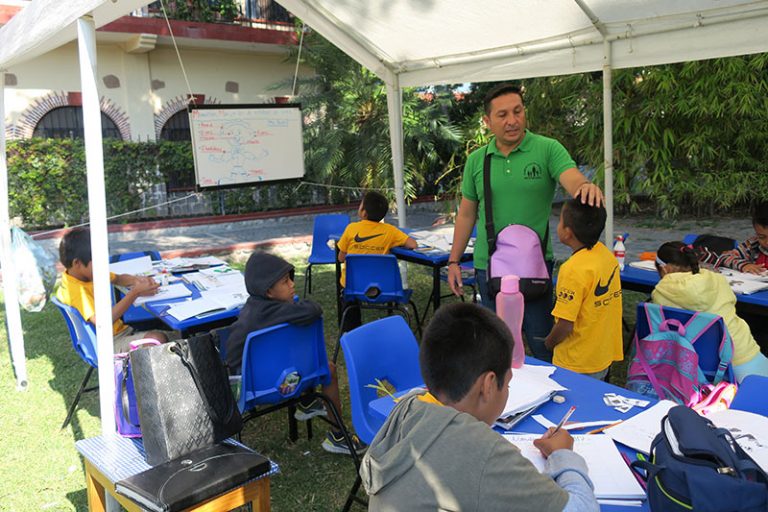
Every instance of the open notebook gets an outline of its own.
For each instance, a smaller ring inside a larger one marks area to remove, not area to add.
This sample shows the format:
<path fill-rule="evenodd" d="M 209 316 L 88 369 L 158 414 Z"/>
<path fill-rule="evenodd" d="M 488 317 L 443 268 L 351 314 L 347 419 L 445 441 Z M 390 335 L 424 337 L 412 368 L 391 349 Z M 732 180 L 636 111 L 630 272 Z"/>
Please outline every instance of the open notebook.
<path fill-rule="evenodd" d="M 629 467 L 622 458 L 620 453 L 611 439 L 605 436 L 596 435 L 573 436 L 574 442 L 574 451 L 585 459 L 594 488 L 595 496 L 599 499 L 632 500 L 641 500 L 646 498 L 646 494 L 633 475 Z M 503 437 L 520 449 L 522 455 L 532 462 L 541 473 L 545 470 L 546 460 L 538 449 L 533 445 L 533 441 L 541 436 L 537 434 L 504 434 Z"/>

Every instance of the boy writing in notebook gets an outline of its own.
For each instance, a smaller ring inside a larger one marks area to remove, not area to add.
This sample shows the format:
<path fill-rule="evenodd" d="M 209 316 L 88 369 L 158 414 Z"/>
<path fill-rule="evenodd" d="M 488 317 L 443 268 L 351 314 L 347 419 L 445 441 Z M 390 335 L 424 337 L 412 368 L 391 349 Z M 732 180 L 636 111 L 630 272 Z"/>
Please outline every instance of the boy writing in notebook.
<path fill-rule="evenodd" d="M 91 250 L 91 238 L 89 229 L 78 228 L 70 231 L 63 237 L 59 247 L 60 261 L 66 270 L 61 276 L 61 284 L 57 291 L 57 297 L 62 303 L 75 307 L 86 321 L 95 324 L 95 302 L 93 284 L 93 272 Z M 121 317 L 139 296 L 154 295 L 160 285 L 151 277 L 147 277 L 110 273 L 110 281 L 115 285 L 129 287 L 128 292 L 112 308 L 114 347 L 115 352 L 127 352 L 131 341 L 147 338 L 152 338 L 165 343 L 168 339 L 167 334 L 161 331 L 137 331 L 122 322 Z"/>
<path fill-rule="evenodd" d="M 410 249 L 414 249 L 418 246 L 415 240 L 394 226 L 383 222 L 388 210 L 388 202 L 385 196 L 375 191 L 368 191 L 364 196 L 358 208 L 358 214 L 360 221 L 348 224 L 337 245 L 339 252 L 339 261 L 344 262 L 348 254 L 387 254 L 392 247 L 403 246 Z M 348 312 L 345 323 L 340 332 L 345 332 L 361 324 L 360 308 L 354 308 Z M 341 286 L 345 286 L 345 269 L 342 269 L 341 278 Z"/>
<path fill-rule="evenodd" d="M 319 304 L 308 300 L 294 301 L 294 266 L 277 256 L 262 252 L 255 252 L 250 257 L 246 265 L 244 278 L 249 297 L 241 310 L 236 322 L 232 324 L 226 344 L 227 350 L 227 363 L 233 375 L 240 375 L 246 339 L 250 333 L 282 323 L 290 323 L 300 325 L 310 325 L 322 316 L 322 310 Z M 304 421 L 316 416 L 327 416 L 327 412 L 317 399 L 298 404 L 295 416 L 297 420 Z M 338 428 L 327 434 L 321 445 L 324 450 L 333 453 L 349 454 L 349 450 Z M 336 369 L 335 365 L 329 362 L 332 381 L 322 389 L 341 414 L 341 406 Z M 367 447 L 353 434 L 353 441 L 359 453 Z"/>
<path fill-rule="evenodd" d="M 552 314 L 557 321 L 545 341 L 546 348 L 554 350 L 553 364 L 599 379 L 604 379 L 612 362 L 623 360 L 622 317 L 622 295 L 618 262 L 610 250 L 598 240 L 605 226 L 606 212 L 604 208 L 581 203 L 580 199 L 570 199 L 563 206 L 557 230 L 559 240 L 573 251 L 572 255 L 560 268 L 557 280 L 556 301 Z"/>
<path fill-rule="evenodd" d="M 572 451 L 573 440 L 566 430 L 552 428 L 534 443 L 547 459 L 545 472 L 541 473 L 520 453 L 519 449 L 490 428 L 502 412 L 507 401 L 510 380 L 514 377 L 511 367 L 513 344 L 511 333 L 503 322 L 489 310 L 473 304 L 458 303 L 440 307 L 424 334 L 419 350 L 419 360 L 423 379 L 429 391 L 412 392 L 401 399 L 375 437 L 363 459 L 360 471 L 363 485 L 369 497 L 369 511 L 409 510 L 415 512 L 441 510 L 485 511 L 585 512 L 599 510 L 583 458 Z"/>

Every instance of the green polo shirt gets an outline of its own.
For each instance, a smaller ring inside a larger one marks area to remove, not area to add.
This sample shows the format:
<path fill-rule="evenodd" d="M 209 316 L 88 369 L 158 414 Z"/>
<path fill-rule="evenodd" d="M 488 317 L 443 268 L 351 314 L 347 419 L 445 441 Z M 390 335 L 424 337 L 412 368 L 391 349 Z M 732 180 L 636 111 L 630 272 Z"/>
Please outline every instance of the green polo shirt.
<path fill-rule="evenodd" d="M 543 239 L 550 215 L 553 196 L 560 176 L 566 170 L 577 166 L 564 147 L 558 141 L 527 131 L 521 144 L 506 157 L 498 151 L 494 138 L 485 146 L 470 154 L 465 165 L 462 182 L 462 196 L 478 203 L 477 237 L 474 249 L 474 266 L 479 269 L 487 269 L 488 251 L 485 223 L 485 209 L 483 185 L 483 166 L 486 150 L 491 156 L 491 187 L 493 194 L 494 225 L 497 233 L 509 224 L 520 224 L 532 227 Z M 553 259 L 551 242 L 547 240 L 547 260 Z"/>

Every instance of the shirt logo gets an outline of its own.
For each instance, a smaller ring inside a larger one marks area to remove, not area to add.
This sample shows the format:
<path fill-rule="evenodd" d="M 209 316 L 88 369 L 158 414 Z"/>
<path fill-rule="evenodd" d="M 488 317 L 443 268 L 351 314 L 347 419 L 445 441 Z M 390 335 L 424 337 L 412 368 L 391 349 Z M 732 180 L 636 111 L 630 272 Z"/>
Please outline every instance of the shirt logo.
<path fill-rule="evenodd" d="M 355 242 L 360 243 L 370 240 L 377 237 L 382 236 L 381 232 L 380 234 L 371 235 L 373 236 L 362 237 L 358 234 L 355 235 L 354 240 Z"/>
<path fill-rule="evenodd" d="M 611 275 L 606 285 L 602 285 L 600 279 L 596 285 L 594 293 L 596 297 L 606 294 L 609 290 L 610 285 L 612 281 L 616 274 L 616 270 L 618 269 L 618 264 L 613 270 Z"/>
<path fill-rule="evenodd" d="M 574 300 L 575 294 L 573 290 L 562 288 L 563 289 L 558 289 L 557 294 L 557 300 L 563 302 L 569 302 Z"/>
<path fill-rule="evenodd" d="M 542 179 L 542 171 L 540 166 L 536 163 L 529 163 L 524 169 L 523 174 L 523 178 L 527 180 L 536 179 Z"/>

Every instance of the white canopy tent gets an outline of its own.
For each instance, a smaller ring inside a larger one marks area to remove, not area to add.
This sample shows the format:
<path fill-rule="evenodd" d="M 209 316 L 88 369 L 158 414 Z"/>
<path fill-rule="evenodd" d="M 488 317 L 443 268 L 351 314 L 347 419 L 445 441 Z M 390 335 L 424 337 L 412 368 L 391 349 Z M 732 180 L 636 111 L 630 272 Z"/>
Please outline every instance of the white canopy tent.
<path fill-rule="evenodd" d="M 407 86 L 500 80 L 604 70 L 606 193 L 609 213 L 608 238 L 612 233 L 612 170 L 610 69 L 756 53 L 768 50 L 768 1 L 720 0 L 492 0 L 473 2 L 454 0 L 278 0 L 282 5 L 383 80 L 387 86 L 394 173 L 400 223 L 404 226 L 403 161 L 401 88 Z M 111 361 L 112 351 L 108 294 L 107 239 L 99 117 L 96 91 L 94 29 L 145 4 L 146 0 L 35 0 L 0 30 L 0 71 L 55 48 L 79 36 L 82 75 L 91 222 L 97 304 L 99 360 Z M 10 269 L 6 159 L 4 150 L 0 157 L 0 261 L 3 269 Z M 99 368 L 103 431 L 112 431 L 111 406 L 112 373 L 107 363 Z M 17 307 L 7 307 L 10 339 L 18 381 L 23 365 L 23 347 Z M 15 303 L 14 279 L 4 279 L 6 304 Z M 0 151 L 4 149 L 4 132 L 0 136 Z"/>

